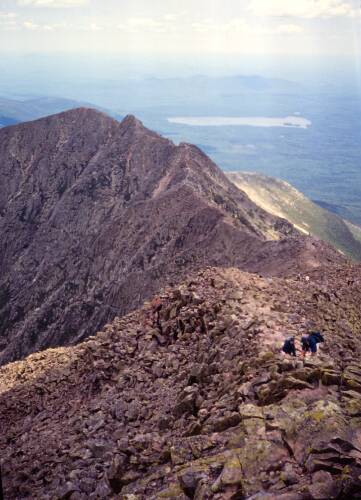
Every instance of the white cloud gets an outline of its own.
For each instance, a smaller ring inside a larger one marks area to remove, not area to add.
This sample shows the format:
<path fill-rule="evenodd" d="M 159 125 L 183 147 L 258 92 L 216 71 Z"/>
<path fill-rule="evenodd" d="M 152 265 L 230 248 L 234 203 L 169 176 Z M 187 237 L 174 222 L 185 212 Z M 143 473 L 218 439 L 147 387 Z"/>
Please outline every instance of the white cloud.
<path fill-rule="evenodd" d="M 12 12 L 6 12 L 0 11 L 0 28 L 3 32 L 4 29 L 5 31 L 14 30 L 18 29 L 17 18 L 17 14 Z"/>
<path fill-rule="evenodd" d="M 69 24 L 64 22 L 60 23 L 50 24 L 40 24 L 35 22 L 31 20 L 27 20 L 19 24 L 23 29 L 33 31 L 43 31 L 48 32 L 55 31 L 80 32 L 96 32 L 103 31 L 103 27 L 95 23 L 84 25 Z M 1 25 L 1 19 L 0 21 L 0 27 Z"/>
<path fill-rule="evenodd" d="M 86 5 L 88 2 L 88 0 L 18 0 L 18 5 L 23 6 L 41 7 L 54 8 L 68 8 L 82 6 Z"/>
<path fill-rule="evenodd" d="M 17 14 L 12 12 L 1 12 L 0 10 L 0 20 L 11 20 L 17 17 Z"/>
<path fill-rule="evenodd" d="M 206 19 L 200 22 L 196 22 L 191 25 L 192 29 L 200 33 L 204 33 L 217 32 L 221 33 L 240 32 L 246 32 L 249 27 L 247 23 L 244 19 L 240 18 L 236 18 L 231 21 L 224 23 L 218 23 L 211 19 Z"/>
<path fill-rule="evenodd" d="M 324 18 L 348 16 L 354 15 L 356 11 L 352 5 L 348 1 L 342 0 L 252 0 L 250 5 L 249 10 L 253 15 L 264 17 L 294 17 L 310 19 L 315 18 Z"/>
<path fill-rule="evenodd" d="M 26 29 L 26 30 L 35 31 L 48 31 L 46 32 L 53 31 L 62 25 L 37 24 L 30 20 L 29 20 L 22 22 L 22 27 Z"/>
<path fill-rule="evenodd" d="M 13 30 L 18 29 L 17 18 L 16 20 L 17 16 L 15 13 L 9 12 L 1 12 L 0 10 L 0 29 L 5 30 Z"/>
<path fill-rule="evenodd" d="M 129 33 L 139 33 L 146 32 L 161 33 L 165 33 L 173 31 L 176 31 L 179 27 L 178 23 L 179 19 L 184 13 L 180 14 L 176 14 L 168 13 L 158 18 L 146 17 L 135 17 L 127 19 L 125 22 L 118 25 L 118 28 L 123 31 Z"/>
<path fill-rule="evenodd" d="M 103 29 L 102 27 L 95 23 L 91 23 L 93 24 L 90 24 L 89 29 L 91 31 L 97 32 L 98 31 L 102 31 Z"/>
<path fill-rule="evenodd" d="M 36 30 L 40 29 L 40 25 L 37 24 L 31 21 L 24 21 L 23 24 L 24 28 L 28 29 L 29 30 Z"/>
<path fill-rule="evenodd" d="M 177 15 L 172 13 L 168 13 L 163 16 L 163 19 L 166 21 L 172 21 L 170 22 L 176 21 L 178 16 Z"/>
<path fill-rule="evenodd" d="M 304 32 L 304 28 L 302 26 L 294 24 L 281 24 L 283 25 L 279 25 L 276 29 L 276 32 L 280 34 L 292 35 L 293 34 L 299 34 Z"/>
<path fill-rule="evenodd" d="M 292 35 L 301 33 L 305 30 L 302 26 L 295 24 L 283 24 L 274 26 L 257 24 L 252 24 L 241 18 L 236 18 L 231 21 L 223 23 L 218 23 L 211 19 L 207 19 L 201 22 L 193 23 L 191 27 L 194 31 L 204 35 L 217 34 L 250 37 L 276 35 Z"/>
<path fill-rule="evenodd" d="M 60 29 L 65 30 L 69 32 L 94 32 L 92 33 L 104 31 L 105 27 L 93 22 L 94 23 L 86 24 L 81 24 L 83 23 L 77 24 L 62 23 L 54 25 L 53 24 L 53 29 Z"/>
<path fill-rule="evenodd" d="M 298 35 L 304 32 L 304 27 L 299 25 L 293 24 L 282 24 L 273 26 L 268 25 L 261 25 L 251 26 L 253 25 L 248 26 L 248 36 L 257 36 L 262 37 L 266 36 L 271 37 L 279 35 L 291 36 Z"/>

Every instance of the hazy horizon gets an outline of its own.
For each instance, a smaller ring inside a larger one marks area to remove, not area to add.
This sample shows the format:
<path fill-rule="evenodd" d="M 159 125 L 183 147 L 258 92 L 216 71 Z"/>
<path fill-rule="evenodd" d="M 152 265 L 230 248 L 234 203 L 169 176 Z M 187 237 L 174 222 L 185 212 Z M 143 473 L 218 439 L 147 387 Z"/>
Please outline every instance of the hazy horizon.
<path fill-rule="evenodd" d="M 198 0 L 196 4 L 190 0 L 121 1 L 111 0 L 0 0 L 0 97 L 23 100 L 40 97 L 55 97 L 61 100 L 49 112 L 61 110 L 62 98 L 71 99 L 82 105 L 97 106 L 118 118 L 133 113 L 148 126 L 177 143 L 183 141 L 197 144 L 224 170 L 255 170 L 287 180 L 311 197 L 340 208 L 361 223 L 361 182 L 359 116 L 361 112 L 361 10 L 358 0 L 250 0 L 246 2 L 211 0 Z M 290 126 L 296 116 L 303 117 L 305 126 Z M 34 115 L 47 113 L 45 101 Z M 168 121 L 180 116 L 182 124 Z M 7 121 L 6 105 L 0 111 Z M 222 126 L 210 126 L 222 118 Z"/>
<path fill-rule="evenodd" d="M 202 74 L 217 76 L 240 74 L 259 74 L 266 77 L 279 77 L 302 82 L 309 80 L 320 83 L 331 79 L 346 82 L 354 81 L 360 87 L 361 8 L 358 0 L 300 0 L 293 2 L 282 0 L 250 0 L 246 2 L 213 0 L 198 0 L 196 4 L 190 0 L 141 0 L 120 2 L 115 0 L 0 0 L 0 67 L 3 80 L 10 76 L 20 78 L 27 73 L 41 83 L 41 77 L 76 78 L 82 76 L 93 79 L 128 78 L 163 77 L 181 77 Z"/>
<path fill-rule="evenodd" d="M 0 68 L 1 74 L 0 93 L 11 92 L 15 80 L 16 88 L 23 87 L 31 94 L 55 94 L 70 96 L 68 86 L 74 83 L 121 81 L 129 79 L 188 77 L 201 74 L 211 77 L 235 75 L 259 75 L 269 78 L 284 78 L 304 84 L 339 87 L 345 86 L 346 90 L 359 91 L 361 87 L 360 51 L 361 43 L 361 10 L 358 0 L 300 0 L 293 2 L 282 0 L 249 0 L 243 3 L 236 0 L 198 0 L 196 4 L 190 0 L 140 0 L 119 2 L 115 0 L 0 0 Z"/>

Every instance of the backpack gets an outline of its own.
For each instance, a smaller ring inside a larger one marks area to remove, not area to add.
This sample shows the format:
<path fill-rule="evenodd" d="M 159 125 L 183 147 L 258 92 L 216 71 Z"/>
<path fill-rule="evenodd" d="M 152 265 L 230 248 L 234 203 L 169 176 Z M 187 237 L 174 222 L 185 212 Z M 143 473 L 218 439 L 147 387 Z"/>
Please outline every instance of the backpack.
<path fill-rule="evenodd" d="M 311 335 L 316 341 L 317 343 L 321 343 L 324 342 L 324 338 L 320 332 L 316 331 L 317 332 L 312 332 Z"/>
<path fill-rule="evenodd" d="M 282 348 L 282 351 L 286 353 L 287 354 L 291 354 L 295 352 L 295 346 L 294 337 L 290 337 L 286 339 Z"/>
<path fill-rule="evenodd" d="M 303 336 L 301 339 L 302 349 L 306 351 L 309 350 L 310 346 L 309 340 L 308 336 Z"/>

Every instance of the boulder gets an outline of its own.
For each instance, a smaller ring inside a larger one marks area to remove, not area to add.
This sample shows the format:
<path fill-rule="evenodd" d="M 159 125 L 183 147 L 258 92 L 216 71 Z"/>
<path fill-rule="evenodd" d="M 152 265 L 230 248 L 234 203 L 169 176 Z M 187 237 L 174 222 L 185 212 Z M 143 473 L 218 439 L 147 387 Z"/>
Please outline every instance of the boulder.
<path fill-rule="evenodd" d="M 184 492 L 188 497 L 193 498 L 199 482 L 202 478 L 202 474 L 194 469 L 190 468 L 182 471 L 178 475 L 178 479 L 181 487 Z"/>
<path fill-rule="evenodd" d="M 220 478 L 220 482 L 222 486 L 242 486 L 243 476 L 242 466 L 239 458 L 235 453 L 227 460 L 225 464 L 222 472 Z"/>
<path fill-rule="evenodd" d="M 241 419 L 239 413 L 235 412 L 227 412 L 227 414 L 213 419 L 209 419 L 207 422 L 207 427 L 211 427 L 214 431 L 218 432 L 222 432 L 232 427 L 236 426 L 240 423 Z"/>
<path fill-rule="evenodd" d="M 341 483 L 337 484 L 337 483 L 329 472 L 321 470 L 312 475 L 312 484 L 307 487 L 307 490 L 312 500 L 329 500 L 333 499 L 338 498 L 341 491 Z"/>

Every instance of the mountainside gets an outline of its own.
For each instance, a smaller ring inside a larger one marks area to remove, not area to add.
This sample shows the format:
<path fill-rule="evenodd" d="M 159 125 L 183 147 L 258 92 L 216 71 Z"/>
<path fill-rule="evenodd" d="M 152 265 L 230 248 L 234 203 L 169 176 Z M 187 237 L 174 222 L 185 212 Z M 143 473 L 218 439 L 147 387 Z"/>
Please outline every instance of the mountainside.
<path fill-rule="evenodd" d="M 63 345 L 84 339 L 114 317 L 132 310 L 166 283 L 207 265 L 236 266 L 248 270 L 273 274 L 287 273 L 318 266 L 320 262 L 337 261 L 336 252 L 316 241 L 298 236 L 290 224 L 263 211 L 231 183 L 215 164 L 196 147 L 183 143 L 178 146 L 143 127 L 134 117 L 129 116 L 120 123 L 99 112 L 88 109 L 77 109 L 36 121 L 0 130 L 0 269 L 0 363 L 17 359 L 45 347 Z"/>
<path fill-rule="evenodd" d="M 157 303 L 146 303 L 143 308 L 106 326 L 102 332 L 78 346 L 48 350 L 0 368 L 0 443 L 5 498 L 109 499 L 150 500 L 170 498 L 174 499 L 349 500 L 361 498 L 361 362 L 360 266 L 329 266 L 291 278 L 264 278 L 234 269 L 206 269 L 188 277 L 183 284 L 164 290 Z M 279 349 L 287 336 L 294 334 L 298 339 L 311 328 L 323 330 L 326 339 L 318 358 L 291 359 L 281 355 Z"/>
<path fill-rule="evenodd" d="M 361 260 L 361 227 L 356 226 L 314 203 L 287 182 L 257 173 L 249 172 L 230 172 L 226 175 L 238 187 L 246 193 L 260 207 L 272 214 L 286 219 L 303 233 L 318 237 L 332 245 L 346 255 L 356 260 Z"/>

